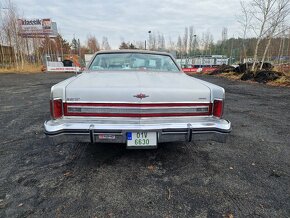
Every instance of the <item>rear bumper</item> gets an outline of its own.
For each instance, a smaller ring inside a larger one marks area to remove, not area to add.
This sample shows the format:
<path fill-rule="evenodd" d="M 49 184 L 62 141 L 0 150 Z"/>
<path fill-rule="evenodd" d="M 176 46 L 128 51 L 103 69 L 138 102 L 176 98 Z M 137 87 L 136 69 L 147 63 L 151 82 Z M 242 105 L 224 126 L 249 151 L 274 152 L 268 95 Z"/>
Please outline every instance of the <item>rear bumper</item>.
<path fill-rule="evenodd" d="M 63 134 L 68 135 L 78 136 L 80 141 L 88 142 L 111 143 L 126 143 L 127 139 L 127 132 L 144 131 L 157 132 L 158 143 L 180 141 L 192 141 L 210 140 L 224 143 L 228 135 L 231 131 L 231 124 L 229 120 L 219 119 L 212 117 L 204 117 L 197 120 L 192 120 L 184 118 L 177 123 L 175 119 L 159 122 L 155 118 L 154 123 L 145 121 L 133 122 L 117 122 L 105 120 L 63 119 L 46 121 L 44 124 L 45 134 L 50 136 L 54 136 Z"/>

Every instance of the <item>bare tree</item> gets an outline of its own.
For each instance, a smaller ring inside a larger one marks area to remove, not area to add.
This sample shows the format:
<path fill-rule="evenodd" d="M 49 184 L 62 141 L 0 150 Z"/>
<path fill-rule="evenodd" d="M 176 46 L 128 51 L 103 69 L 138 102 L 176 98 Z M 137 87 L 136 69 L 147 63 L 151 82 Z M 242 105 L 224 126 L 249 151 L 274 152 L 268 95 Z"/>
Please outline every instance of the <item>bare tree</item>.
<path fill-rule="evenodd" d="M 94 53 L 100 50 L 100 46 L 98 41 L 94 35 L 88 35 L 87 38 L 87 48 L 88 48 L 90 53 Z"/>
<path fill-rule="evenodd" d="M 161 50 L 165 50 L 165 39 L 163 34 L 161 33 L 159 33 L 158 36 L 158 49 Z"/>
<path fill-rule="evenodd" d="M 107 37 L 103 37 L 102 42 L 102 49 L 105 50 L 110 50 L 111 48 L 109 44 L 108 39 Z"/>
<path fill-rule="evenodd" d="M 17 22 L 18 18 L 17 9 L 15 5 L 10 1 L 9 0 L 6 7 L 7 9 L 5 19 L 3 20 L 4 30 L 4 31 L 9 42 L 9 46 L 14 48 L 14 55 L 16 67 L 18 69 L 19 67 L 20 62 L 21 64 L 22 69 L 24 65 L 24 60 L 23 51 L 24 53 L 23 44 L 23 40 L 19 37 L 18 32 L 18 24 Z"/>
<path fill-rule="evenodd" d="M 145 41 L 138 41 L 134 42 L 134 43 L 138 49 L 145 49 L 144 42 Z"/>
<path fill-rule="evenodd" d="M 168 42 L 168 50 L 171 51 L 175 51 L 176 49 L 176 43 L 170 38 L 172 37 L 169 37 Z"/>
<path fill-rule="evenodd" d="M 188 29 L 189 28 L 185 27 L 183 39 L 183 44 L 182 42 L 183 46 L 183 52 L 186 57 L 188 53 Z"/>
<path fill-rule="evenodd" d="M 158 32 L 157 39 L 157 45 L 156 46 L 158 50 L 165 50 L 165 39 L 163 34 Z"/>
<path fill-rule="evenodd" d="M 241 24 L 242 28 L 242 39 L 243 55 L 244 59 L 247 60 L 247 55 L 247 51 L 245 42 L 247 37 L 247 35 L 249 31 L 252 18 L 252 14 L 250 13 L 249 12 L 249 5 L 244 1 L 240 1 L 242 15 L 238 17 L 238 22 Z M 246 67 L 248 63 L 246 60 L 246 65 Z"/>
<path fill-rule="evenodd" d="M 189 35 L 188 50 L 189 54 L 191 54 L 193 50 L 194 46 L 194 40 L 195 36 L 194 34 L 194 30 L 193 26 L 190 26 L 189 29 Z"/>
<path fill-rule="evenodd" d="M 228 29 L 225 27 L 223 27 L 222 32 L 222 41 L 226 41 L 228 38 Z"/>
<path fill-rule="evenodd" d="M 275 7 L 271 16 L 269 19 L 269 25 L 267 34 L 266 39 L 267 37 L 267 44 L 265 48 L 261 62 L 260 70 L 261 70 L 267 53 L 273 37 L 276 35 L 274 34 L 279 34 L 277 32 L 279 25 L 281 28 L 280 32 L 286 32 L 284 31 L 290 27 L 283 25 L 286 19 L 289 15 L 290 11 L 289 5 L 290 1 L 288 0 L 277 0 Z"/>
<path fill-rule="evenodd" d="M 179 34 L 177 42 L 177 49 L 180 56 L 181 58 L 182 56 L 182 54 L 183 48 L 181 36 Z"/>
<path fill-rule="evenodd" d="M 255 47 L 253 60 L 252 71 L 256 70 L 255 69 L 255 67 L 258 57 L 258 52 L 259 46 L 263 38 L 268 31 L 267 26 L 269 22 L 271 16 L 272 16 L 275 4 L 276 4 L 277 0 L 252 0 L 251 7 L 251 13 L 254 19 L 253 29 L 257 36 L 257 41 Z"/>
<path fill-rule="evenodd" d="M 202 39 L 201 39 L 203 46 L 201 49 L 202 49 L 205 54 L 208 54 L 208 52 L 211 56 L 211 49 L 213 42 L 213 37 L 211 33 L 209 32 L 211 31 L 208 31 L 202 34 Z"/>
<path fill-rule="evenodd" d="M 154 32 L 150 32 L 152 33 L 149 33 L 149 40 L 148 44 L 149 50 L 156 50 L 157 48 L 157 43 L 156 34 Z"/>

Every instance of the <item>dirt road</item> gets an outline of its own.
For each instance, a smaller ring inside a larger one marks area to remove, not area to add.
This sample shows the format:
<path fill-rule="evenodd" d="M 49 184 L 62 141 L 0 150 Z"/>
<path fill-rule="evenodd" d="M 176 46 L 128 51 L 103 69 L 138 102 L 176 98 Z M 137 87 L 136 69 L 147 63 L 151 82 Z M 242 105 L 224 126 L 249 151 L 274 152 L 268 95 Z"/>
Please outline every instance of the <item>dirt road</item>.
<path fill-rule="evenodd" d="M 154 217 L 233 217 L 287 217 L 290 213 L 290 89 L 228 80 L 221 78 L 206 76 L 197 76 L 200 78 L 224 87 L 226 91 L 225 117 L 232 121 L 233 130 L 226 144 L 211 142 L 161 144 L 157 150 L 126 150 L 123 145 L 105 144 L 101 145 L 85 143 L 77 143 L 72 140 L 46 138 L 43 132 L 43 122 L 49 118 L 49 90 L 52 85 L 74 74 L 59 73 L 26 75 L 10 74 L 0 75 L 0 140 L 0 217 Z"/>

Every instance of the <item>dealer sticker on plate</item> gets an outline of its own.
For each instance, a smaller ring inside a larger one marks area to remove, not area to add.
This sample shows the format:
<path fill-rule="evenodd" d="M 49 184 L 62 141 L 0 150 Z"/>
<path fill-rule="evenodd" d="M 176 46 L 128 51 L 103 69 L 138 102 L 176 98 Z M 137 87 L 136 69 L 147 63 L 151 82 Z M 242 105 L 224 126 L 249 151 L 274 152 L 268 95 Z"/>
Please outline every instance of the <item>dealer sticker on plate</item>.
<path fill-rule="evenodd" d="M 157 144 L 157 133 L 155 132 L 127 132 L 127 146 L 130 147 L 141 147 L 152 146 L 156 146 Z"/>

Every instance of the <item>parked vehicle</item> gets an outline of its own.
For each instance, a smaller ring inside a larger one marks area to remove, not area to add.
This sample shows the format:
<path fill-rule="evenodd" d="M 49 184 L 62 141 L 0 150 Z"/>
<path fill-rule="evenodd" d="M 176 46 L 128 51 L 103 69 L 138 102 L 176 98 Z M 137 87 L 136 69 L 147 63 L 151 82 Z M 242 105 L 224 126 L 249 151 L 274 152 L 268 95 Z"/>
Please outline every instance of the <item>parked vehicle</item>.
<path fill-rule="evenodd" d="M 222 119 L 225 92 L 223 88 L 189 76 L 184 73 L 169 53 L 135 50 L 120 50 L 118 51 L 103 51 L 97 52 L 88 65 L 88 69 L 81 74 L 73 77 L 54 85 L 51 89 L 51 97 L 50 102 L 52 119 L 44 123 L 45 133 L 50 136 L 62 134 L 80 136 L 85 141 L 101 143 L 127 143 L 127 148 L 156 148 L 158 143 L 177 141 L 206 140 L 212 140 L 224 143 L 231 130 L 231 124 L 228 120 Z"/>

